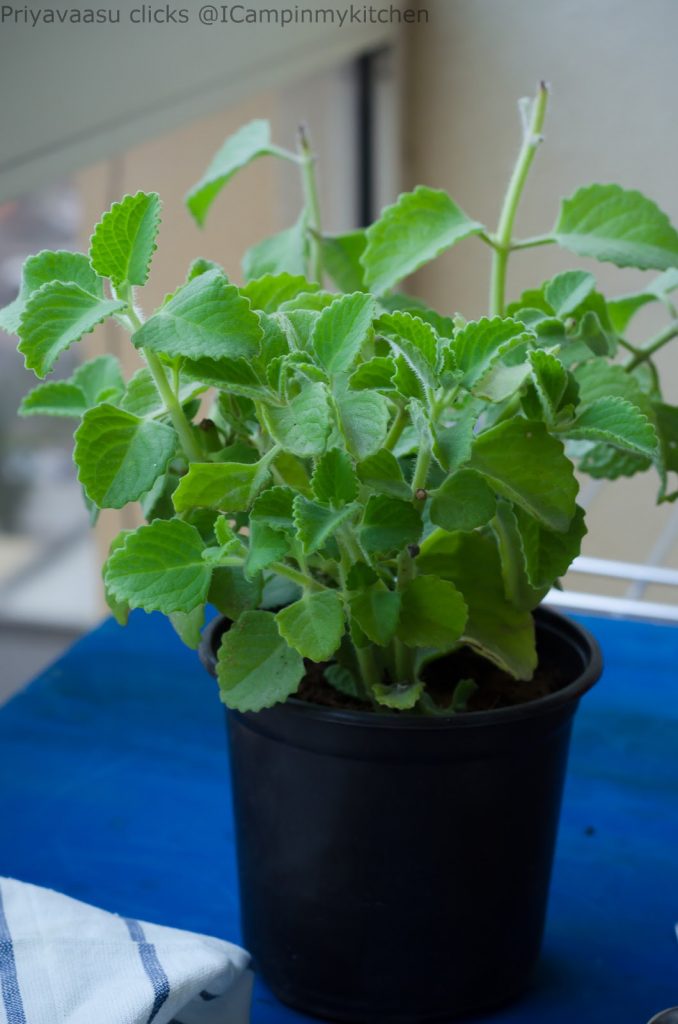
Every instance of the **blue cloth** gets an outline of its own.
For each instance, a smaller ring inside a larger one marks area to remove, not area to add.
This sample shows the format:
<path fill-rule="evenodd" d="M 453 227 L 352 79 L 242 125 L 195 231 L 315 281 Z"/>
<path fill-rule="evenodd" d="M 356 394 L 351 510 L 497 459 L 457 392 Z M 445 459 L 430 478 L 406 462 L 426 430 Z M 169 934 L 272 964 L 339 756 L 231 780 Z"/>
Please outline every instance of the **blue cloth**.
<path fill-rule="evenodd" d="M 84 639 L 0 711 L 0 873 L 54 889 L 120 914 L 240 942 L 223 714 L 214 683 L 161 616 L 134 613 L 126 630 L 109 621 Z M 498 1024 L 644 1024 L 659 1010 L 678 1003 L 678 947 L 674 933 L 678 903 L 678 628 L 595 618 L 584 621 L 600 640 L 606 662 L 604 678 L 582 702 L 575 728 L 543 957 L 531 991 L 520 1002 L 486 1018 Z M 291 1024 L 308 1019 L 280 1005 L 258 981 L 254 997 L 253 1024 Z"/>

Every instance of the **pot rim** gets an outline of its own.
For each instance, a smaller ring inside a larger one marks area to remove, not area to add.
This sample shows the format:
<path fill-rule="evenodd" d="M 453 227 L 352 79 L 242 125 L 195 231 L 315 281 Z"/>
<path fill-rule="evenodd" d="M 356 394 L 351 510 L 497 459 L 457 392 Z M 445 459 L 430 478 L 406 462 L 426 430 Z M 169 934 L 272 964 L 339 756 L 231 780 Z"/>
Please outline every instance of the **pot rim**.
<path fill-rule="evenodd" d="M 554 610 L 540 606 L 534 612 L 537 623 L 545 631 L 559 635 L 577 649 L 584 665 L 582 672 L 570 683 L 553 693 L 525 703 L 497 709 L 459 713 L 447 716 L 424 716 L 405 713 L 381 715 L 372 711 L 332 708 L 291 697 L 284 702 L 258 712 L 233 712 L 255 718 L 266 712 L 279 711 L 310 720 L 321 720 L 347 726 L 384 729 L 431 730 L 468 729 L 507 724 L 548 714 L 566 705 L 577 702 L 600 678 L 603 667 L 602 653 L 595 637 L 582 625 Z M 198 652 L 203 665 L 212 676 L 216 676 L 216 642 L 220 637 L 225 616 L 217 615 L 204 630 Z"/>

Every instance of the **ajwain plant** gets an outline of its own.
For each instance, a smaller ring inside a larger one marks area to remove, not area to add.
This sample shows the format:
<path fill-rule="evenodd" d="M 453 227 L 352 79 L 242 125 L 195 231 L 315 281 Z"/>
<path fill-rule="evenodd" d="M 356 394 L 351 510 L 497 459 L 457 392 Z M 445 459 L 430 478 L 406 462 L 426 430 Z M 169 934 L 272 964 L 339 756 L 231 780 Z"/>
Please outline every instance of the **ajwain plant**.
<path fill-rule="evenodd" d="M 627 476 L 654 466 L 660 478 L 659 502 L 677 498 L 668 478 L 678 470 L 678 409 L 663 402 L 653 355 L 678 334 L 678 316 L 669 296 L 678 285 L 678 234 L 653 201 L 615 185 L 590 184 L 562 202 L 553 227 L 538 238 L 514 239 L 514 218 L 542 131 L 548 91 L 542 84 L 534 100 L 521 102 L 523 141 L 494 234 L 461 210 L 444 191 L 421 187 L 402 195 L 369 228 L 333 237 L 322 232 L 312 151 L 302 131 L 296 153 L 272 145 L 268 123 L 254 120 L 228 139 L 186 201 L 198 224 L 235 172 L 267 154 L 297 164 L 305 200 L 297 224 L 248 250 L 243 260 L 244 286 L 238 287 L 215 262 L 196 259 L 183 282 L 144 322 L 135 289 L 146 284 L 161 214 L 158 194 L 138 192 L 113 205 L 94 229 L 89 253 L 42 252 L 25 261 L 20 295 L 0 313 L 0 326 L 18 335 L 26 366 L 44 379 L 63 351 L 111 316 L 126 329 L 146 365 L 125 382 L 117 360 L 107 354 L 83 363 L 69 379 L 40 384 L 24 399 L 20 412 L 79 418 L 74 455 L 86 500 L 92 511 L 140 502 L 148 524 L 117 536 L 103 570 L 107 599 L 120 622 L 135 608 L 166 613 L 186 643 L 197 646 L 208 602 L 233 621 L 218 651 L 218 679 L 224 703 L 240 710 L 259 710 L 295 694 L 311 662 L 319 663 L 329 684 L 380 709 L 446 714 L 464 707 L 475 681 L 463 680 L 443 707 L 425 690 L 424 665 L 466 644 L 519 680 L 529 680 L 537 664 L 533 610 L 578 554 L 585 528 L 574 467 L 597 478 Z M 400 281 L 445 250 L 469 237 L 489 246 L 492 262 L 489 315 L 478 320 L 440 314 L 395 289 Z M 588 270 L 563 272 L 506 305 L 506 268 L 511 253 L 548 244 L 619 266 L 661 271 L 642 290 L 605 300 Z M 667 307 L 669 324 L 642 348 L 623 336 L 636 311 L 652 301 Z"/>

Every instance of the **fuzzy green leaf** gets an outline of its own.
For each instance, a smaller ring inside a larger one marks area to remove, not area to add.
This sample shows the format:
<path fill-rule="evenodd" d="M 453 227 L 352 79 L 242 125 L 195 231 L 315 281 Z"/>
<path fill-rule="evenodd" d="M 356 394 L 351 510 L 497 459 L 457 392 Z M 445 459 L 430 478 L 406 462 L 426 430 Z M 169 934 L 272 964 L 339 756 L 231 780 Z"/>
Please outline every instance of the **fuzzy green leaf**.
<path fill-rule="evenodd" d="M 213 568 L 203 559 L 204 542 L 195 526 L 177 520 L 157 520 L 126 535 L 123 545 L 110 556 L 105 568 L 105 584 L 116 600 L 127 602 L 131 608 L 143 608 L 146 612 L 159 611 L 168 614 L 178 611 L 189 612 L 206 600 Z"/>
<path fill-rule="evenodd" d="M 251 518 L 259 520 L 276 530 L 292 533 L 294 529 L 293 510 L 293 501 L 296 493 L 291 487 L 277 486 L 266 490 L 258 497 L 252 508 Z"/>
<path fill-rule="evenodd" d="M 396 369 L 395 360 L 389 356 L 378 356 L 361 363 L 351 375 L 349 379 L 349 388 L 356 390 L 382 390 L 391 393 L 394 389 L 393 379 Z"/>
<path fill-rule="evenodd" d="M 365 231 L 360 230 L 351 233 L 337 236 L 323 236 L 320 240 L 323 267 L 334 282 L 342 291 L 347 293 L 365 290 L 364 269 L 360 261 L 361 256 L 364 252 L 367 242 Z"/>
<path fill-rule="evenodd" d="M 495 513 L 497 497 L 482 477 L 473 470 L 461 469 L 449 476 L 432 494 L 430 517 L 432 522 L 450 532 L 474 530 L 488 523 Z"/>
<path fill-rule="evenodd" d="M 264 459 L 252 464 L 231 462 L 219 463 L 191 463 L 186 474 L 181 480 L 173 495 L 174 507 L 178 513 L 198 507 L 216 509 L 230 513 L 245 511 L 250 507 L 257 494 L 268 480 L 270 460 Z"/>
<path fill-rule="evenodd" d="M 450 580 L 464 596 L 469 615 L 462 639 L 519 679 L 530 679 L 537 663 L 534 624 L 531 614 L 515 607 L 506 599 L 497 545 L 493 538 L 485 536 L 477 531 L 465 533 L 441 533 L 436 531 L 422 543 L 417 562 L 420 574 L 430 573 Z"/>
<path fill-rule="evenodd" d="M 241 711 L 258 711 L 283 701 L 296 691 L 305 671 L 303 660 L 300 654 L 289 646 L 279 632 L 273 614 L 265 611 L 248 611 L 243 613 L 224 635 L 217 657 L 217 676 L 222 700 L 228 707 Z"/>
<path fill-rule="evenodd" d="M 531 341 L 534 337 L 521 322 L 508 318 L 495 317 L 491 319 L 485 318 L 470 322 L 456 334 L 452 348 L 456 365 L 461 374 L 461 384 L 469 389 L 482 380 L 497 362 L 514 349 Z"/>
<path fill-rule="evenodd" d="M 85 397 L 81 389 L 67 381 L 51 381 L 39 385 L 23 398 L 18 411 L 20 416 L 43 415 L 80 418 L 84 414 L 88 407 Z"/>
<path fill-rule="evenodd" d="M 406 500 L 411 497 L 411 489 L 405 481 L 400 464 L 392 452 L 386 449 L 380 449 L 373 455 L 358 463 L 356 470 L 359 480 L 377 492 Z"/>
<path fill-rule="evenodd" d="M 331 424 L 330 403 L 326 387 L 319 382 L 305 386 L 285 407 L 267 409 L 266 415 L 270 432 L 277 442 L 282 446 L 283 450 L 302 457 L 320 456 L 326 449 Z"/>
<path fill-rule="evenodd" d="M 31 295 L 22 314 L 19 329 L 19 351 L 24 355 L 26 368 L 33 370 L 38 377 L 43 378 L 50 372 L 61 353 L 73 343 L 78 341 L 104 320 L 125 306 L 121 301 L 104 299 L 86 292 L 77 284 L 72 283 L 52 282 L 44 285 Z"/>
<path fill-rule="evenodd" d="M 306 554 L 310 554 L 322 548 L 342 524 L 353 516 L 358 506 L 354 504 L 345 505 L 341 509 L 335 510 L 308 500 L 304 496 L 299 494 L 294 498 L 293 507 L 293 517 L 298 537 Z"/>
<path fill-rule="evenodd" d="M 402 712 L 414 708 L 424 691 L 424 683 L 420 679 L 414 682 L 400 682 L 393 685 L 377 684 L 372 688 L 372 694 L 380 705 Z"/>
<path fill-rule="evenodd" d="M 554 276 L 544 287 L 544 295 L 547 301 L 557 316 L 563 318 L 573 314 L 595 289 L 595 278 L 590 273 L 582 271 L 567 271 Z"/>
<path fill-rule="evenodd" d="M 326 590 L 315 593 L 305 593 L 301 599 L 278 612 L 275 617 L 279 632 L 289 645 L 303 656 L 314 662 L 328 661 L 338 648 L 345 628 L 343 606 L 338 591 Z"/>
<path fill-rule="evenodd" d="M 388 645 L 395 634 L 400 612 L 401 597 L 400 593 L 388 590 L 383 583 L 379 582 L 353 594 L 350 598 L 349 604 L 352 618 L 356 621 L 360 629 L 370 641 L 380 646 Z"/>
<path fill-rule="evenodd" d="M 623 190 L 620 186 L 595 184 L 580 189 L 570 198 L 563 201 L 553 233 L 555 240 L 562 246 L 580 256 L 613 263 L 618 266 L 665 270 L 678 265 L 678 234 L 667 217 L 655 203 L 636 191 Z"/>
<path fill-rule="evenodd" d="M 103 403 L 87 411 L 75 435 L 74 460 L 79 469 L 78 476 L 88 497 L 100 508 L 121 508 L 129 502 L 137 500 L 152 487 L 158 477 L 163 473 L 176 450 L 177 438 L 172 428 L 160 422 L 142 419 L 107 403 Z"/>
<path fill-rule="evenodd" d="M 376 303 L 373 296 L 360 292 L 338 297 L 321 313 L 313 329 L 312 344 L 319 361 L 330 374 L 337 374 L 349 370 L 357 358 L 366 342 L 372 337 L 372 323 L 376 314 Z"/>
<path fill-rule="evenodd" d="M 190 612 L 174 612 L 169 615 L 170 621 L 177 634 L 185 645 L 194 650 L 199 647 L 201 639 L 201 631 L 204 624 L 205 612 L 204 606 L 199 605 Z"/>
<path fill-rule="evenodd" d="M 433 575 L 418 575 L 408 583 L 402 593 L 398 635 L 402 642 L 411 647 L 431 647 L 441 650 L 448 649 L 460 639 L 468 618 L 468 610 L 462 594 L 453 583 Z"/>
<path fill-rule="evenodd" d="M 262 584 L 261 577 L 253 573 L 248 578 L 240 567 L 224 566 L 217 566 L 213 572 L 208 595 L 208 602 L 217 608 L 220 613 L 232 620 L 237 619 L 242 612 L 255 609 L 259 604 L 262 593 Z"/>
<path fill-rule="evenodd" d="M 45 250 L 25 260 L 22 270 L 22 281 L 19 294 L 15 300 L 0 311 L 0 328 L 10 334 L 18 334 L 22 316 L 31 295 L 44 285 L 55 281 L 77 284 L 87 293 L 98 298 L 104 299 L 104 282 L 95 272 L 85 254 L 63 251 L 53 251 Z"/>
<path fill-rule="evenodd" d="M 144 366 L 134 374 L 127 384 L 124 395 L 120 401 L 120 407 L 133 414 L 140 417 L 151 417 L 166 413 L 165 403 L 159 393 L 154 379 L 149 369 Z M 179 391 L 179 399 L 182 405 L 206 390 L 205 386 L 192 380 L 184 381 L 182 372 Z"/>
<path fill-rule="evenodd" d="M 127 195 L 120 202 L 116 203 L 105 213 L 95 229 L 90 242 L 90 259 L 94 270 L 104 278 L 109 278 L 116 289 L 126 282 L 132 285 L 144 285 L 148 279 L 151 260 L 156 247 L 156 239 L 159 227 L 161 203 L 157 193 L 145 193 L 140 191 L 135 196 Z"/>
<path fill-rule="evenodd" d="M 575 511 L 575 500 L 578 488 L 571 463 L 565 455 L 562 443 L 549 435 L 542 423 L 515 417 L 479 434 L 474 440 L 470 466 L 483 475 L 494 490 L 534 515 L 548 528 L 560 531 L 567 529 Z"/>
<path fill-rule="evenodd" d="M 605 442 L 638 455 L 650 458 L 656 456 L 658 443 L 656 433 L 652 424 L 635 405 L 619 397 L 601 398 L 582 408 L 574 422 L 564 432 L 565 436 L 574 439 L 592 440 Z"/>
<path fill-rule="evenodd" d="M 305 275 L 308 261 L 308 242 L 306 231 L 305 219 L 302 215 L 295 225 L 266 239 L 247 250 L 242 261 L 243 273 L 247 282 L 265 275 L 274 275 L 285 273 L 292 275 Z"/>
<path fill-rule="evenodd" d="M 285 535 L 258 518 L 251 518 L 249 526 L 249 547 L 244 568 L 246 577 L 250 578 L 286 555 L 289 549 L 289 542 Z"/>
<path fill-rule="evenodd" d="M 567 392 L 569 380 L 567 370 L 556 356 L 541 349 L 530 351 L 529 356 L 532 378 L 537 396 L 546 422 L 550 424 L 555 421 L 563 399 Z"/>
<path fill-rule="evenodd" d="M 408 545 L 418 543 L 422 529 L 421 514 L 411 503 L 384 495 L 372 495 L 366 504 L 360 533 L 360 539 L 365 551 L 371 554 L 395 552 L 403 549 Z"/>
<path fill-rule="evenodd" d="M 200 181 L 190 190 L 185 201 L 189 210 L 199 225 L 203 225 L 210 207 L 222 189 L 237 171 L 243 168 L 257 158 L 266 155 L 275 155 L 280 152 L 270 141 L 270 126 L 267 120 L 254 120 L 243 126 L 226 140 L 213 159 Z"/>
<path fill-rule="evenodd" d="M 444 191 L 419 186 L 413 192 L 402 194 L 395 203 L 384 210 L 379 219 L 366 230 L 367 246 L 361 257 L 366 283 L 375 293 L 380 294 L 390 289 L 398 282 L 462 239 L 482 231 L 483 226 L 466 215 Z"/>
<path fill-rule="evenodd" d="M 378 393 L 346 390 L 337 390 L 335 401 L 339 417 L 340 427 L 350 453 L 358 460 L 364 460 L 376 453 L 382 446 L 387 434 L 390 415 L 390 407 L 385 397 Z"/>
<path fill-rule="evenodd" d="M 219 270 L 210 270 L 180 288 L 133 336 L 133 342 L 139 348 L 145 348 L 174 357 L 180 356 L 190 358 L 251 357 L 257 353 L 263 333 L 257 316 L 235 286 L 230 285 Z"/>
<path fill-rule="evenodd" d="M 281 272 L 276 274 L 268 274 L 255 280 L 251 280 L 241 290 L 241 294 L 249 300 L 252 309 L 268 313 L 274 313 L 285 303 L 304 293 L 313 293 L 319 289 L 319 284 L 308 281 L 303 275 L 293 275 L 287 272 Z"/>
<path fill-rule="evenodd" d="M 323 504 L 341 505 L 353 501 L 357 495 L 358 481 L 350 458 L 340 449 L 334 448 L 329 450 L 319 459 L 311 479 L 311 486 L 316 499 Z"/>
<path fill-rule="evenodd" d="M 617 333 L 622 334 L 637 311 L 647 304 L 656 301 L 666 302 L 669 295 L 678 288 L 678 268 L 672 268 L 657 276 L 644 290 L 621 295 L 608 301 L 607 305 L 612 327 Z"/>

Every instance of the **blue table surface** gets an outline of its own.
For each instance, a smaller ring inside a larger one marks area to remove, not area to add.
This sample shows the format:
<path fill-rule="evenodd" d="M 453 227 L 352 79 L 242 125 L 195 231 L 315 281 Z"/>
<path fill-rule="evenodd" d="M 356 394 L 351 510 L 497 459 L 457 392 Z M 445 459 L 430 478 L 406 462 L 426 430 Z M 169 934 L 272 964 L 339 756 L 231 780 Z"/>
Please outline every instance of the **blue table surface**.
<path fill-rule="evenodd" d="M 125 630 L 109 620 L 82 640 L 0 711 L 0 873 L 52 888 L 118 913 L 239 941 L 238 905 L 223 715 L 215 684 L 161 616 L 136 613 Z M 678 1004 L 678 944 L 674 933 L 678 902 L 678 628 L 607 619 L 583 619 L 602 644 L 606 667 L 603 679 L 582 702 L 575 727 L 542 961 L 531 989 L 521 1001 L 485 1019 L 500 1024 L 644 1024 L 658 1010 Z M 259 981 L 255 989 L 252 1024 L 291 1024 L 311 1019 L 282 1007 Z"/>

